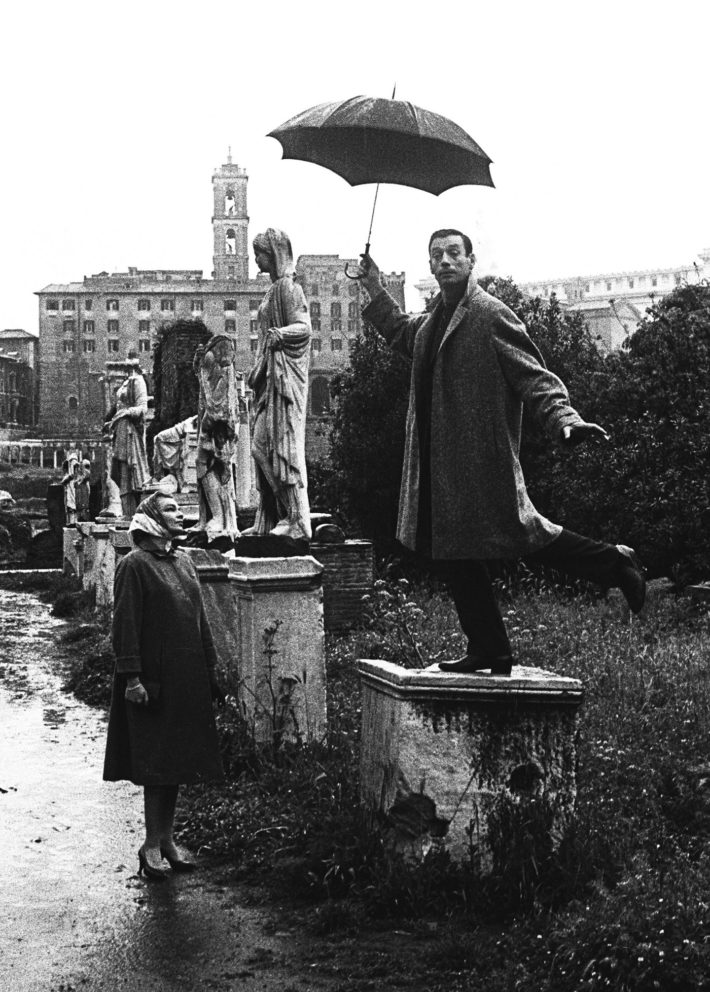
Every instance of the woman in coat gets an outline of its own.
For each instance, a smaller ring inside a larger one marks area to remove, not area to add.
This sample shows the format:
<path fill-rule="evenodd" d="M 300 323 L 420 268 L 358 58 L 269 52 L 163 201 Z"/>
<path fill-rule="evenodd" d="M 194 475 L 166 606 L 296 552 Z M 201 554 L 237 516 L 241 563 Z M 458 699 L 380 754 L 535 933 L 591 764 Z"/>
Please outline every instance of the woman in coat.
<path fill-rule="evenodd" d="M 169 870 L 165 862 L 178 872 L 194 869 L 194 862 L 176 846 L 172 832 L 179 785 L 223 778 L 212 701 L 224 699 L 214 675 L 216 655 L 201 597 L 199 578 L 189 556 L 174 549 L 174 540 L 183 535 L 181 511 L 173 498 L 158 492 L 140 502 L 129 529 L 134 548 L 117 565 L 114 589 L 113 644 L 116 660 L 103 778 L 109 781 L 126 779 L 144 787 L 146 838 L 138 853 L 140 871 L 155 879 L 163 879 Z"/>

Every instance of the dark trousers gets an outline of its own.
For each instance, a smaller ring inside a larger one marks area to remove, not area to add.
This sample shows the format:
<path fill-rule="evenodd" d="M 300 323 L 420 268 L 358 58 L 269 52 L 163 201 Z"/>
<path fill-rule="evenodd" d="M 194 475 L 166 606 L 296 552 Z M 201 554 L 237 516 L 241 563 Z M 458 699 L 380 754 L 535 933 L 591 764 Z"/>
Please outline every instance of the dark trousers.
<path fill-rule="evenodd" d="M 511 655 L 511 647 L 493 589 L 490 575 L 485 561 L 472 559 L 468 560 L 438 560 L 431 562 L 432 571 L 447 583 L 450 589 L 462 629 L 467 639 L 467 653 L 486 658 Z M 615 546 L 593 540 L 564 529 L 559 536 L 541 550 L 525 557 L 525 562 L 550 566 L 573 578 L 588 580 L 609 587 L 616 585 L 617 571 L 624 558 Z"/>

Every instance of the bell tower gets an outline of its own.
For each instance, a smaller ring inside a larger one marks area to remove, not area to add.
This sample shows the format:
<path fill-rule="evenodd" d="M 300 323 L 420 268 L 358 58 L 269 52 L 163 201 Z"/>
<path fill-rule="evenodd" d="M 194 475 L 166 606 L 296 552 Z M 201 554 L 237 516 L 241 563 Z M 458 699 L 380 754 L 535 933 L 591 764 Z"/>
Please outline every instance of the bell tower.
<path fill-rule="evenodd" d="M 214 195 L 213 229 L 214 245 L 213 260 L 214 264 L 213 279 L 243 282 L 248 281 L 248 260 L 249 252 L 248 235 L 247 188 L 248 177 L 245 170 L 232 162 L 230 147 L 226 163 L 213 173 L 212 179 Z"/>

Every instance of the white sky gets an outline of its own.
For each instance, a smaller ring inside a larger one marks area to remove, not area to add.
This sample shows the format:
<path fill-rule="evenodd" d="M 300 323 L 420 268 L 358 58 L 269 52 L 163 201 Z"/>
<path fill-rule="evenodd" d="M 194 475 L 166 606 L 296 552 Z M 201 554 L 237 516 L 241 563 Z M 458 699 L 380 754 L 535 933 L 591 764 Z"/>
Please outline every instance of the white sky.
<path fill-rule="evenodd" d="M 495 189 L 463 186 L 437 197 L 407 188 L 382 186 L 372 237 L 372 255 L 385 270 L 406 271 L 409 286 L 427 274 L 427 236 L 436 227 L 455 226 L 471 232 L 482 271 L 511 275 L 516 281 L 689 263 L 710 243 L 710 130 L 708 123 L 710 4 L 701 0 L 599 0 L 593 3 L 500 0 L 440 2 L 283 2 L 127 0 L 117 3 L 36 0 L 2 5 L 0 208 L 0 326 L 38 330 L 35 291 L 52 282 L 68 282 L 92 273 L 140 268 L 200 268 L 211 275 L 212 171 L 226 160 L 227 146 L 249 175 L 250 235 L 272 225 L 288 231 L 296 253 L 359 254 L 367 236 L 374 186 L 354 188 L 314 164 L 281 161 L 281 146 L 265 133 L 311 105 L 361 94 L 389 97 L 396 81 L 398 97 L 450 117 L 467 130 L 491 157 Z"/>

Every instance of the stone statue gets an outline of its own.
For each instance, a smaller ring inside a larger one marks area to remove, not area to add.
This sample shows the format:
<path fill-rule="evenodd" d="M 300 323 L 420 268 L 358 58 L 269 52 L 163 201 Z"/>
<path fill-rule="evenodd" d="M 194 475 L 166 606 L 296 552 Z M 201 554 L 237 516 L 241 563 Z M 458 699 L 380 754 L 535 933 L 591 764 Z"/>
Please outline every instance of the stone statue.
<path fill-rule="evenodd" d="M 132 517 L 142 497 L 142 489 L 150 474 L 145 447 L 145 420 L 148 409 L 148 397 L 146 384 L 137 358 L 129 358 L 129 363 L 132 367 L 130 374 L 116 392 L 116 411 L 110 422 L 112 437 L 112 458 L 111 477 L 119 488 L 124 517 Z"/>
<path fill-rule="evenodd" d="M 199 418 L 195 415 L 184 420 L 156 434 L 153 440 L 153 478 L 150 482 L 161 483 L 161 490 L 168 491 L 170 487 L 168 483 L 172 486 L 172 492 L 182 492 L 186 487 L 185 472 L 187 453 L 188 435 L 197 432 Z"/>
<path fill-rule="evenodd" d="M 219 537 L 227 537 L 233 541 L 239 536 L 233 469 L 236 460 L 239 425 L 239 395 L 235 365 L 235 348 L 233 338 L 217 334 L 196 350 L 194 365 L 199 381 L 198 429 L 196 463 L 200 517 L 195 529 L 205 531 L 210 542 Z"/>
<path fill-rule="evenodd" d="M 293 254 L 289 237 L 282 231 L 271 228 L 254 239 L 253 246 L 257 265 L 260 271 L 269 273 L 272 283 L 259 308 L 259 337 L 256 361 L 247 381 L 254 394 L 254 418 L 252 452 L 255 463 L 259 504 L 254 526 L 249 533 L 261 535 L 266 534 L 311 540 L 311 531 L 305 458 L 305 426 L 307 406 L 311 327 L 303 290 L 294 280 Z"/>

